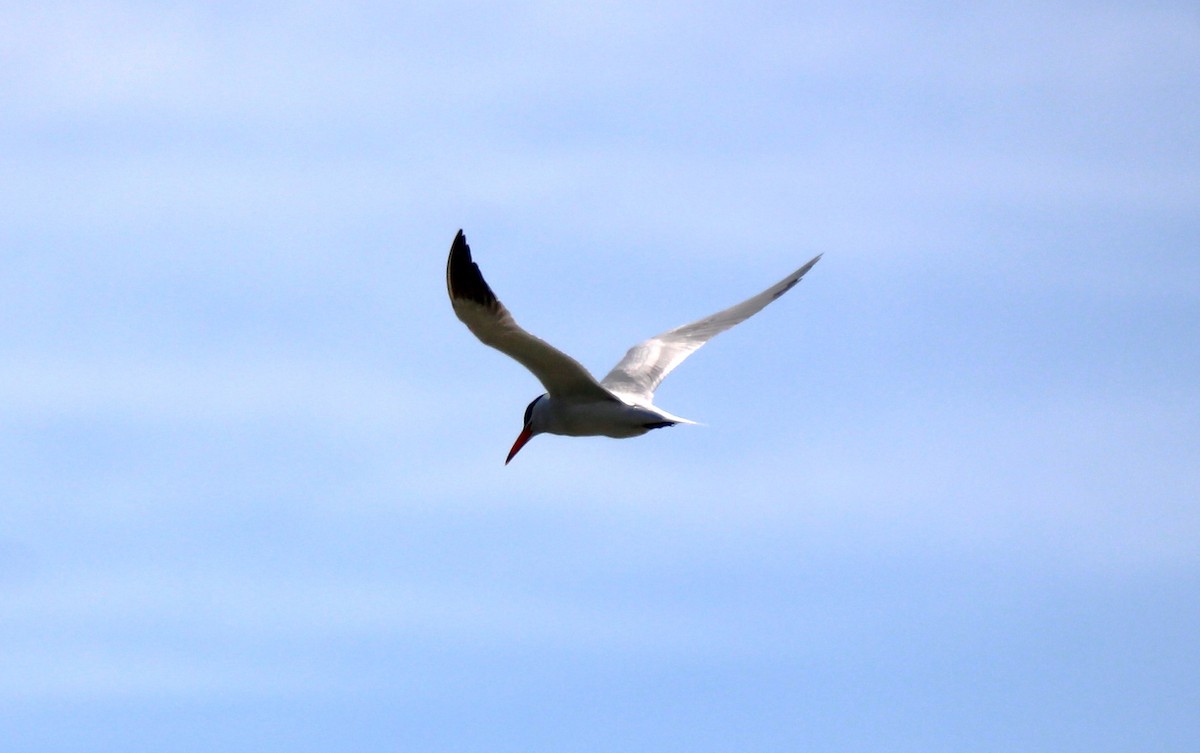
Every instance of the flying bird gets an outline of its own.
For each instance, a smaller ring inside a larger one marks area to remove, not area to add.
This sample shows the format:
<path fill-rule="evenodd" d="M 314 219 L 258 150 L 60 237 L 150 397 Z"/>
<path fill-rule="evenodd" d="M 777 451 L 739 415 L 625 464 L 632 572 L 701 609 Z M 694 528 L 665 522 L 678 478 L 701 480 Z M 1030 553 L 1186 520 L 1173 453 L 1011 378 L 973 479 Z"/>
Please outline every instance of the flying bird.
<path fill-rule="evenodd" d="M 749 299 L 697 321 L 664 332 L 633 346 L 609 373 L 599 381 L 576 360 L 520 327 L 486 282 L 472 255 L 461 229 L 452 242 L 447 264 L 447 287 L 455 314 L 481 342 L 502 352 L 524 365 L 542 384 L 547 391 L 533 400 L 524 411 L 523 426 L 505 461 L 506 466 L 531 437 L 544 433 L 572 436 L 603 436 L 622 438 L 642 435 L 653 429 L 695 422 L 669 413 L 653 405 L 653 393 L 669 372 L 713 337 L 752 316 L 794 287 L 822 256 L 818 255 L 776 284 Z"/>

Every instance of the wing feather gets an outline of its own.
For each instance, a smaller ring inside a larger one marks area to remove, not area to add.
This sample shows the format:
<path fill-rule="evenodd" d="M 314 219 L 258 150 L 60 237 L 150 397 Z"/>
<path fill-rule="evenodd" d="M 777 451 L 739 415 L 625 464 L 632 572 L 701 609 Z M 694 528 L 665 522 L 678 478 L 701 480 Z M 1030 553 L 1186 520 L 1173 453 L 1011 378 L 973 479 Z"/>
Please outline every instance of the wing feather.
<path fill-rule="evenodd" d="M 821 259 L 820 254 L 797 270 L 763 292 L 733 306 L 691 323 L 672 329 L 650 338 L 632 347 L 621 360 L 601 381 L 602 385 L 617 394 L 647 402 L 652 401 L 654 392 L 665 377 L 684 360 L 716 335 L 744 321 L 790 290 Z"/>
<path fill-rule="evenodd" d="M 447 289 L 456 315 L 481 342 L 506 354 L 526 367 L 540 381 L 551 396 L 588 400 L 617 400 L 585 368 L 574 359 L 521 328 L 507 309 L 497 298 L 473 260 L 463 232 L 459 230 L 452 244 L 447 263 Z"/>

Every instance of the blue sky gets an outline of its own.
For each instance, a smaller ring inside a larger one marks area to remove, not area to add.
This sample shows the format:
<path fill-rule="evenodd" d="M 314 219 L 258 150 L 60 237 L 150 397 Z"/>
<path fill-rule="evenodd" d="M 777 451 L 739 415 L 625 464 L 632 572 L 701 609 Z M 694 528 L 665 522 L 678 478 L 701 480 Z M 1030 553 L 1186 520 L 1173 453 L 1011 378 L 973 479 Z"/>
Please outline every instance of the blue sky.
<path fill-rule="evenodd" d="M 6 751 L 494 750 L 1194 751 L 1200 743 L 1200 389 L 1200 16 L 1192 3 L 762 4 L 216 3 L 8 3 L 0 6 L 0 549 L 0 741 Z M 478 344 L 454 317 L 443 289 L 444 254 L 461 226 L 492 285 L 524 325 L 603 374 L 633 342 L 756 293 L 818 252 L 825 258 L 791 294 L 689 359 L 657 393 L 665 409 L 704 422 L 624 441 L 537 437 L 508 468 L 501 463 L 539 386 L 520 366 Z"/>

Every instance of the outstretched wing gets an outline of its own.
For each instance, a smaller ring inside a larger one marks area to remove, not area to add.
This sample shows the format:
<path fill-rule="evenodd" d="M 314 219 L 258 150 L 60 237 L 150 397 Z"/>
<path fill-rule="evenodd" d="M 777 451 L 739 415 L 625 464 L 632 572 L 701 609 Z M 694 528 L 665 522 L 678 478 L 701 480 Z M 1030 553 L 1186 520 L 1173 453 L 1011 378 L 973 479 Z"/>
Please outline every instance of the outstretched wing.
<path fill-rule="evenodd" d="M 477 264 L 473 262 L 464 234 L 461 229 L 454 239 L 447 262 L 447 288 L 456 315 L 481 342 L 510 356 L 532 372 L 551 396 L 588 400 L 617 400 L 582 365 L 572 358 L 520 327 L 507 309 L 497 298 L 483 277 Z"/>
<path fill-rule="evenodd" d="M 603 386 L 620 395 L 634 397 L 646 402 L 652 401 L 654 391 L 671 370 L 716 335 L 746 320 L 796 285 L 822 256 L 818 255 L 784 279 L 761 293 L 731 307 L 699 320 L 654 336 L 632 347 L 623 358 L 600 382 Z"/>

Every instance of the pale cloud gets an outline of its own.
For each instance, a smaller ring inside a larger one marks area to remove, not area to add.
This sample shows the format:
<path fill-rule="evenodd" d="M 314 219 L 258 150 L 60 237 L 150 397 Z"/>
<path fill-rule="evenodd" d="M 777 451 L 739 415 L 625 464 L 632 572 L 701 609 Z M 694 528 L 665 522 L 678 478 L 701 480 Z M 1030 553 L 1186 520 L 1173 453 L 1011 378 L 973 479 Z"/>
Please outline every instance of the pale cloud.
<path fill-rule="evenodd" d="M 670 553 L 671 560 L 704 560 L 713 537 L 729 544 L 778 536 L 789 537 L 798 548 L 834 549 L 851 559 L 885 551 L 899 558 L 941 556 L 990 562 L 1018 560 L 1017 568 L 1053 567 L 1104 578 L 1116 572 L 1174 572 L 1200 566 L 1192 542 L 1200 537 L 1200 518 L 1188 501 L 1200 492 L 1200 477 L 1189 460 L 1198 440 L 1192 425 L 1200 411 L 1193 397 L 1180 396 L 1172 403 L 1141 395 L 1115 401 L 1112 396 L 1046 393 L 1032 398 L 995 395 L 986 407 L 946 395 L 930 403 L 905 403 L 893 412 L 859 416 L 856 426 L 807 425 L 802 438 L 759 440 L 735 458 L 722 457 L 722 473 L 716 478 L 687 453 L 722 455 L 727 445 L 745 445 L 753 440 L 730 426 L 706 429 L 705 436 L 663 438 L 644 454 L 598 442 L 577 446 L 549 440 L 537 449 L 543 460 L 536 474 L 556 491 L 549 499 L 570 499 L 575 510 L 584 504 L 588 514 L 637 521 L 669 521 L 681 531 L 681 550 Z M 482 494 L 502 476 L 485 475 L 458 492 L 468 497 Z M 561 474 L 546 469 L 569 468 Z"/>
<path fill-rule="evenodd" d="M 417 388 L 401 383 L 395 375 L 368 370 L 356 364 L 293 360 L 288 358 L 259 359 L 249 356 L 187 360 L 129 356 L 105 358 L 14 358 L 0 369 L 0 412 L 13 422 L 97 418 L 122 422 L 200 426 L 229 426 L 277 420 L 297 420 L 344 427 L 358 432 L 375 431 L 410 423 L 418 410 L 426 416 Z"/>
<path fill-rule="evenodd" d="M 690 604 L 654 604 L 627 598 L 609 599 L 515 591 L 505 584 L 486 581 L 473 586 L 301 573 L 250 576 L 215 565 L 199 570 L 165 568 L 45 575 L 7 584 L 3 608 L 6 651 L 0 664 L 0 697 L 21 701 L 153 697 L 233 698 L 361 691 L 380 681 L 371 673 L 343 674 L 318 655 L 296 665 L 295 652 L 371 640 L 408 643 L 439 651 L 599 651 L 631 656 L 720 656 L 744 659 L 763 655 L 754 633 L 780 631 L 779 619 L 766 615 L 749 635 L 744 628 L 745 615 L 726 615 L 718 609 Z M 788 650 L 806 655 L 814 644 L 836 645 L 840 640 L 834 617 L 810 611 L 789 621 Z M 272 650 L 248 656 L 246 646 L 277 645 L 294 657 L 284 664 Z M 155 639 L 131 645 L 119 637 L 131 631 L 149 631 Z M 53 633 L 51 642 L 37 636 Z"/>

